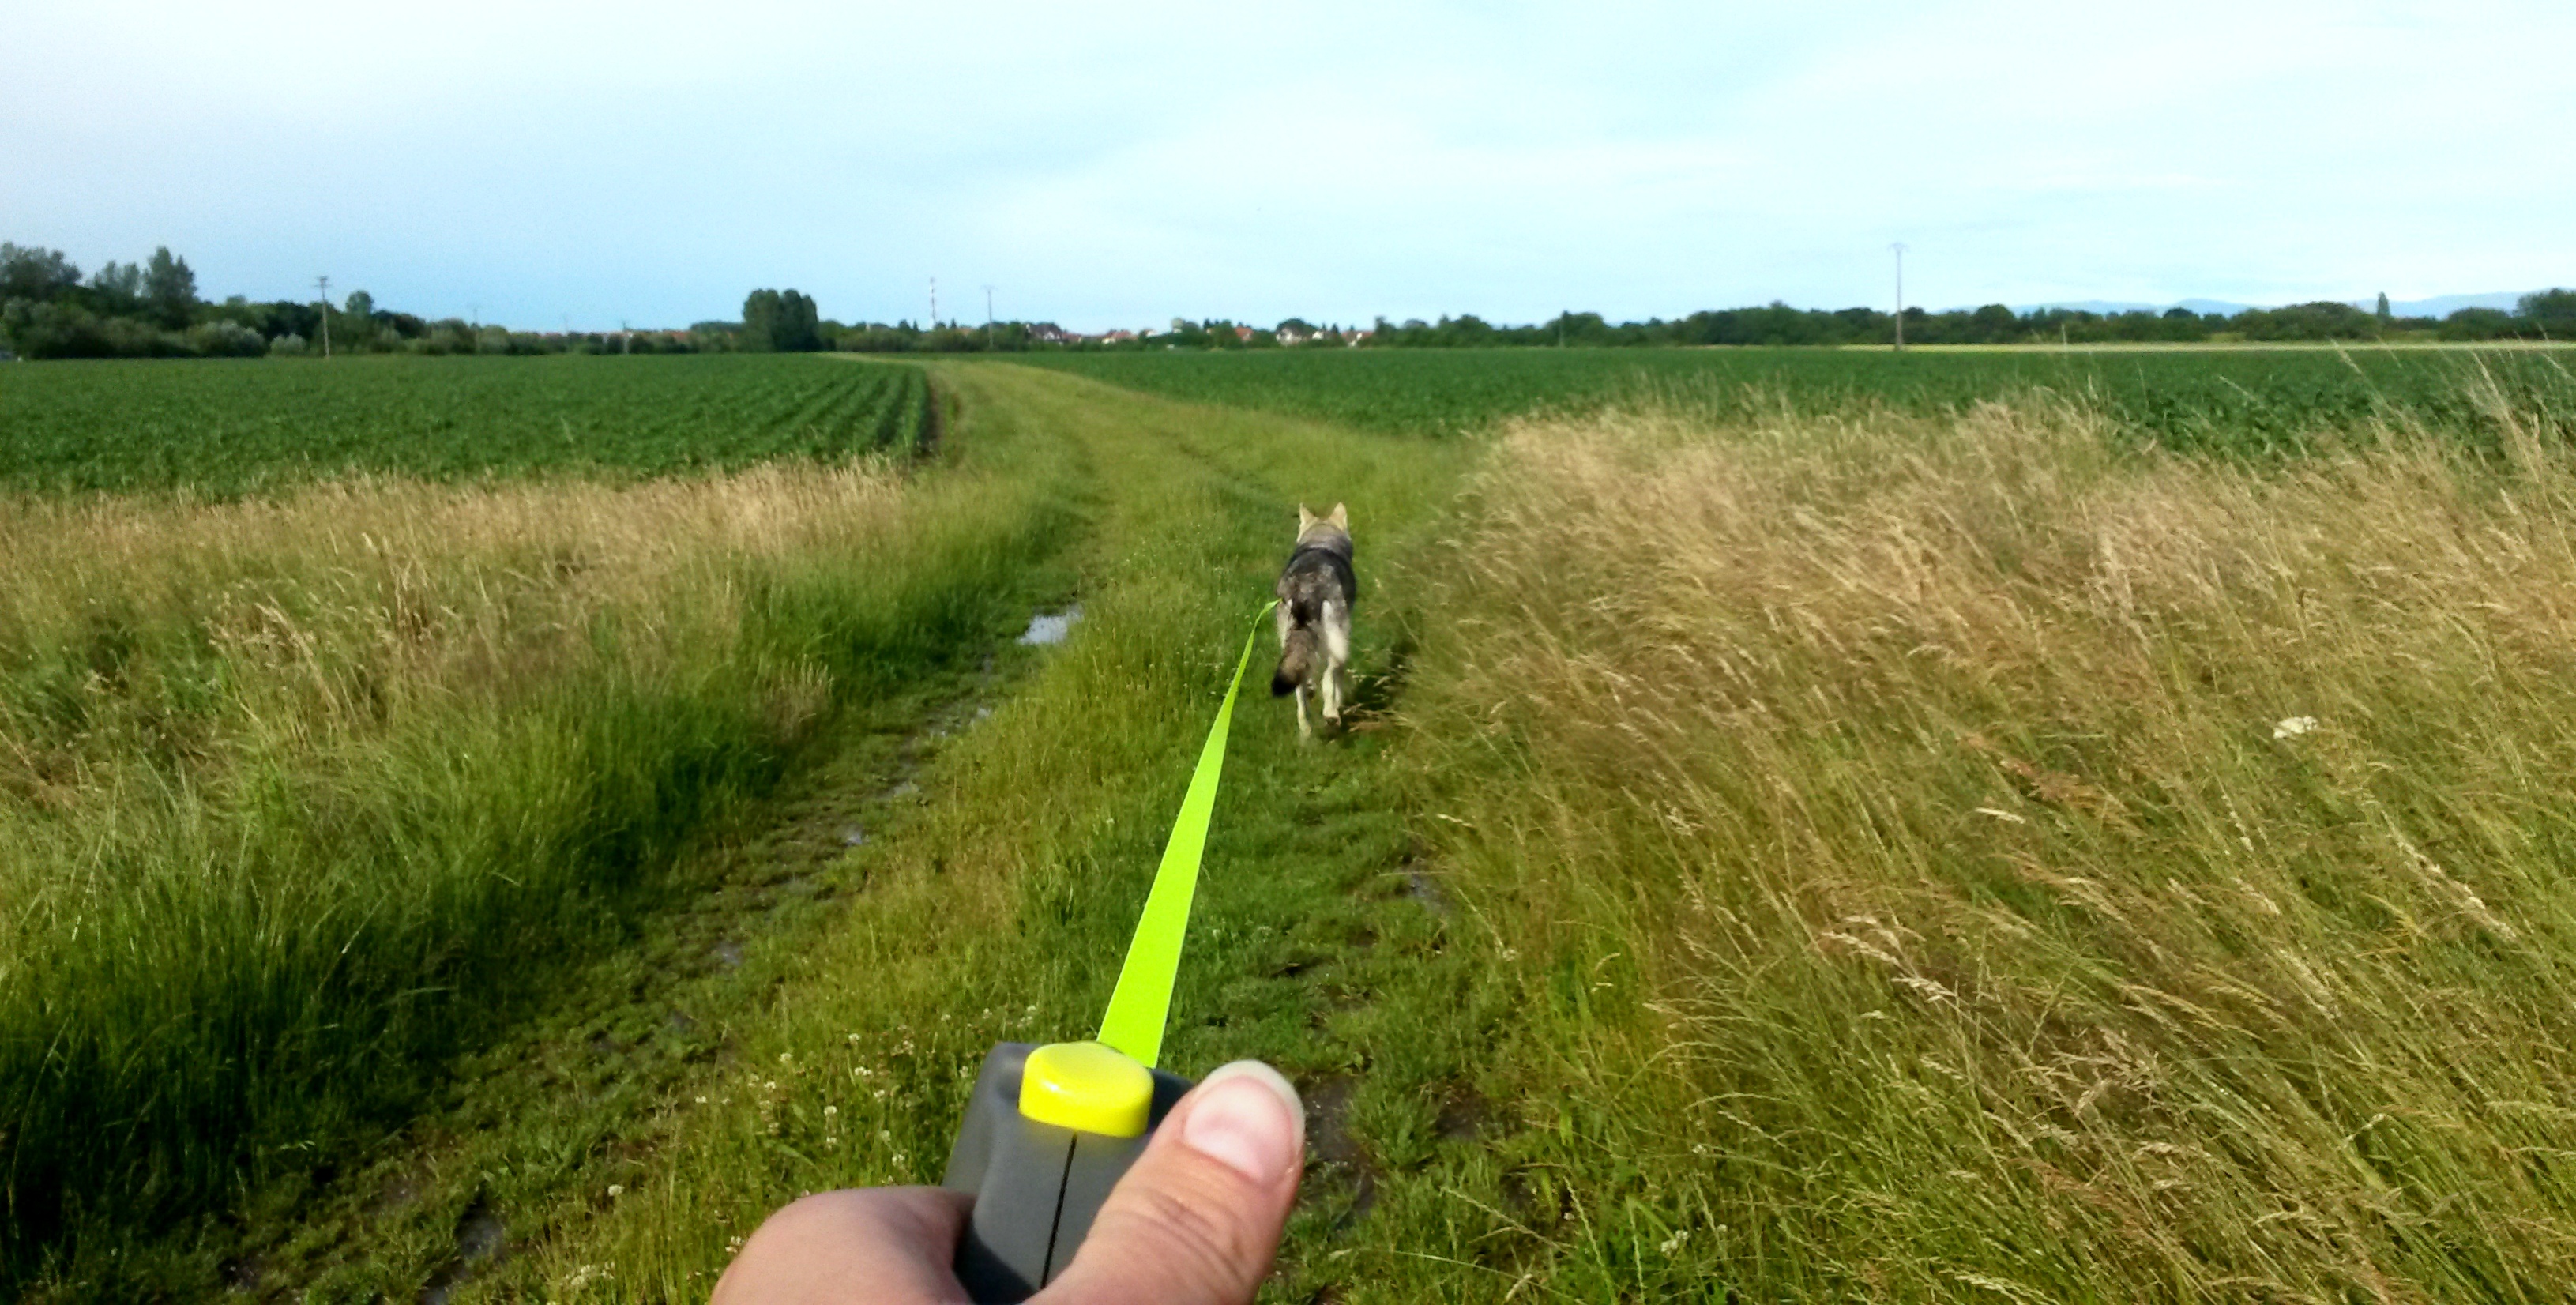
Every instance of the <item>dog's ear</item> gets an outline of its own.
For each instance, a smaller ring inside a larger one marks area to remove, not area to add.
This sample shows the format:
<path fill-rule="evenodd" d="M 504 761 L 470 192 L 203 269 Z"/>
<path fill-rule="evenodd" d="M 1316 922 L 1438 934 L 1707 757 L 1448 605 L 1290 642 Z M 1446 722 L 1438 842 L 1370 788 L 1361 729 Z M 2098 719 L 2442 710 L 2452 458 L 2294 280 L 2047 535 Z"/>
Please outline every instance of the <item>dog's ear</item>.
<path fill-rule="evenodd" d="M 1299 531 L 1301 535 L 1315 524 L 1318 519 L 1301 501 L 1298 509 L 1300 518 Z"/>
<path fill-rule="evenodd" d="M 1328 519 L 1335 526 L 1347 532 L 1349 523 L 1345 504 L 1337 502 L 1332 510 Z"/>

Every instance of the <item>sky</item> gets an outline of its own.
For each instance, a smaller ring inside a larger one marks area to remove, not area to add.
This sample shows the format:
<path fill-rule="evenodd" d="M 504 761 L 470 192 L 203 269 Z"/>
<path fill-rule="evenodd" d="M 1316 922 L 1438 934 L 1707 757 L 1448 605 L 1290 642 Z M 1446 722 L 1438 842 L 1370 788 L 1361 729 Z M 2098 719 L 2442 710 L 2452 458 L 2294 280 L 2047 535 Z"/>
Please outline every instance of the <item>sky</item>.
<path fill-rule="evenodd" d="M 549 331 L 734 318 L 752 287 L 801 288 L 839 321 L 923 319 L 934 276 L 944 319 L 1024 318 L 1088 331 L 1200 318 L 1350 322 L 1474 313 L 1496 322 L 1540 321 L 1568 308 L 1627 320 L 1754 303 L 1893 305 L 1893 242 L 1906 243 L 1904 300 L 1937 308 L 1996 302 L 2411 298 L 2576 284 L 2575 6 L 2561 0 L 2093 5 L 2002 0 L 1900 3 L 1081 5 L 441 3 L 418 5 L 11 0 L 0 43 L 0 239 L 64 249 L 86 270 L 171 246 L 210 297 L 311 298 L 318 273 L 387 307 Z"/>

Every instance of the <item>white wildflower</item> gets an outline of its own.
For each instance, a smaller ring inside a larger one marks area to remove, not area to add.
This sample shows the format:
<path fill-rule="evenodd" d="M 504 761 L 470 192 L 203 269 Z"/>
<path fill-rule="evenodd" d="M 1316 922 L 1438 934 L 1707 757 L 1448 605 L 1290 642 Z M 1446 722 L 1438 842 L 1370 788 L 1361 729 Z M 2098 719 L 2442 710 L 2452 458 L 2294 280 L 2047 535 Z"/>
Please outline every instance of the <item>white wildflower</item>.
<path fill-rule="evenodd" d="M 2273 736 L 2276 740 L 2284 740 L 2300 736 L 2315 730 L 2320 722 L 2313 716 L 2295 716 L 2282 719 L 2275 724 Z"/>

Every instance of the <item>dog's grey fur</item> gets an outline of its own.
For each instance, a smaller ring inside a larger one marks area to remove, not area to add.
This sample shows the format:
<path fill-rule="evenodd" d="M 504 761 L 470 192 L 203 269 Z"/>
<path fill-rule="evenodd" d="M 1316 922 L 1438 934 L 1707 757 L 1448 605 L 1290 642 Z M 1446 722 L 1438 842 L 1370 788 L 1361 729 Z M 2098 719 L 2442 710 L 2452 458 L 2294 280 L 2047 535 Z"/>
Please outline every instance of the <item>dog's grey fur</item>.
<path fill-rule="evenodd" d="M 1274 697 L 1295 693 L 1301 737 L 1313 737 L 1305 709 L 1310 688 L 1318 693 L 1324 719 L 1338 727 L 1349 690 L 1348 663 L 1350 651 L 1351 612 L 1357 589 L 1346 507 L 1338 502 L 1327 516 L 1318 517 L 1302 505 L 1296 546 L 1277 583 L 1277 627 L 1283 653 L 1271 683 Z"/>

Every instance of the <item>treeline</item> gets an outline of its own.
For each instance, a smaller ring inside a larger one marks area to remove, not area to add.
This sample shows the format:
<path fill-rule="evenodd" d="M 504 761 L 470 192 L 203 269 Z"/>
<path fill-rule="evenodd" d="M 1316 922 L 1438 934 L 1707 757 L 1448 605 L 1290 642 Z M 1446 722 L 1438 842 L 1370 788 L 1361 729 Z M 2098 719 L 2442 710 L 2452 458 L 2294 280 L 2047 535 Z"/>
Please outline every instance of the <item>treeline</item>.
<path fill-rule="evenodd" d="M 530 333 L 453 318 L 433 319 L 377 307 L 368 291 L 354 291 L 337 305 L 322 300 L 255 302 L 238 295 L 213 303 L 198 297 L 193 269 L 164 247 L 140 264 L 108 263 L 88 276 L 61 251 L 0 243 L 0 354 L 32 359 L 297 356 L 358 353 L 465 354 L 796 352 L 822 350 L 947 353 L 1056 347 L 1076 339 L 1047 323 L 1001 323 L 983 327 L 943 324 L 926 330 L 910 323 L 849 325 L 820 319 L 816 301 L 796 290 L 756 289 L 746 299 L 740 321 L 704 321 L 686 328 L 599 332 Z"/>
<path fill-rule="evenodd" d="M 1796 309 L 1780 303 L 1613 324 L 1596 313 L 1567 312 L 1536 325 L 1495 325 L 1473 315 L 1350 328 L 1290 318 L 1273 326 L 1173 318 L 1167 328 L 1080 335 L 1046 322 L 846 324 L 821 318 L 816 301 L 794 289 L 756 289 L 746 299 L 739 322 L 703 321 L 683 330 L 539 333 L 383 310 L 361 289 L 342 301 L 201 301 L 187 261 L 162 248 L 140 264 L 110 262 L 87 276 L 60 251 L 0 243 L 0 348 L 26 358 L 298 356 L 323 352 L 453 354 L 785 352 L 959 353 L 1070 349 L 1221 349 L 1334 346 L 1399 347 L 1883 346 L 1897 340 L 1897 317 L 1872 308 Z M 2576 291 L 2556 289 L 2523 296 L 2514 312 L 2468 307 L 2442 318 L 2394 316 L 2383 294 L 2374 313 L 2343 303 L 2319 302 L 2226 315 L 2174 310 L 2107 314 L 2058 308 L 2019 313 L 2001 304 L 1951 312 L 1904 311 L 1902 339 L 1908 344 L 2155 343 L 2576 340 Z"/>
<path fill-rule="evenodd" d="M 699 345 L 679 332 L 529 333 L 452 318 L 435 320 L 379 308 L 364 289 L 350 293 L 339 305 L 320 300 L 255 302 L 237 294 L 216 303 L 199 298 L 192 268 L 164 247 L 140 264 L 108 263 L 87 276 L 61 251 L 0 243 L 0 349 L 28 359 L 136 357 L 256 357 L 335 353 L 508 354 L 694 351 Z"/>
<path fill-rule="evenodd" d="M 1869 308 L 1799 309 L 1776 303 L 1767 306 L 1704 311 L 1681 318 L 1610 324 L 1601 314 L 1568 312 L 1536 325 L 1495 325 L 1473 315 L 1391 323 L 1381 317 L 1369 328 L 1318 326 L 1295 317 L 1266 328 L 1217 318 L 1196 322 L 1174 318 L 1167 328 L 1077 336 L 1048 324 L 1004 323 L 985 328 L 822 324 L 817 347 L 877 352 L 964 352 L 1064 348 L 1113 350 L 1230 349 L 1342 345 L 1373 348 L 1776 346 L 1888 345 L 1897 341 L 1896 315 Z M 1915 308 L 1904 313 L 1903 342 L 1910 344 L 2007 344 L 2377 342 L 2545 340 L 2576 341 L 2576 291 L 2558 289 L 2523 296 L 2515 312 L 2469 307 L 2442 318 L 2394 316 L 2382 296 L 2379 312 L 2330 301 L 2220 315 L 2182 310 L 2106 314 L 2060 308 L 2018 313 L 2004 305 L 1937 313 Z"/>
<path fill-rule="evenodd" d="M 2198 314 L 2184 308 L 2108 314 L 2061 308 L 2019 313 L 2004 305 L 1936 313 L 1913 307 L 1904 312 L 1903 340 L 1909 344 L 2192 343 L 2330 341 L 2492 341 L 2518 339 L 2576 341 L 2576 291 L 2558 289 L 2523 296 L 2514 312 L 2468 307 L 2442 318 L 2394 316 L 2381 295 L 2376 313 L 2343 303 L 2321 302 L 2228 314 Z M 1896 341 L 1896 315 L 1872 309 L 1803 310 L 1776 303 L 1764 307 L 1703 311 L 1679 319 L 1611 324 L 1594 313 L 1568 313 L 1536 326 L 1496 326 L 1471 316 L 1390 324 L 1381 319 L 1364 341 L 1370 347 L 1801 345 L 1886 345 Z"/>

